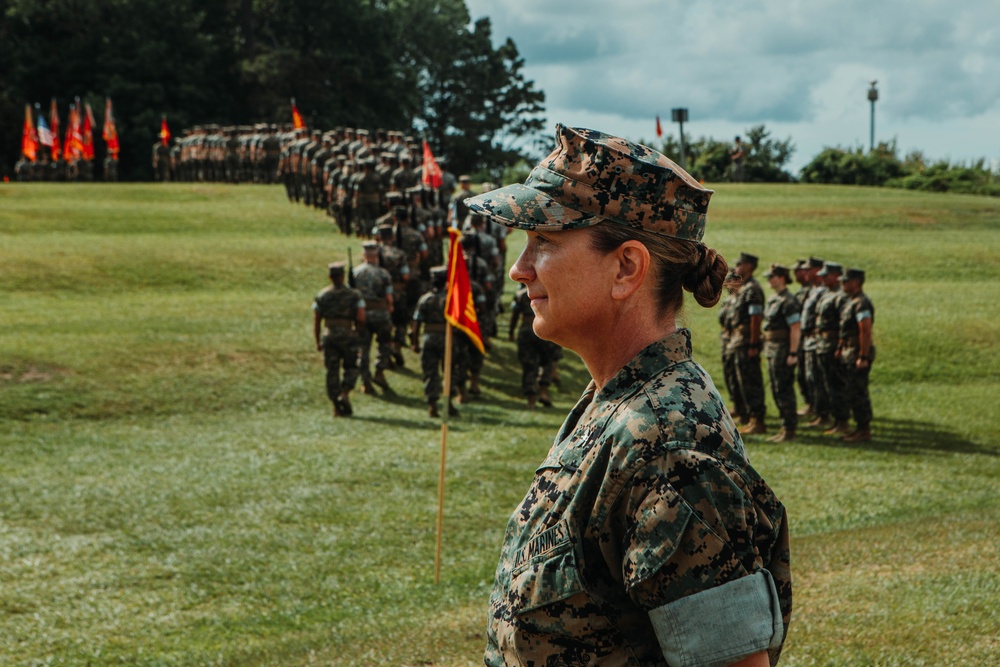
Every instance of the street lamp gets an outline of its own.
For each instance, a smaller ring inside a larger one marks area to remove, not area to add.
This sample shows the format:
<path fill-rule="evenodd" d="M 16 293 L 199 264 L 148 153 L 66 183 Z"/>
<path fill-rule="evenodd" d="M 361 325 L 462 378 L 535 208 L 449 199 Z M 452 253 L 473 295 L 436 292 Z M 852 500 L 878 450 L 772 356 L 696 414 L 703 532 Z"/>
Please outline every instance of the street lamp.
<path fill-rule="evenodd" d="M 871 104 L 870 129 L 870 152 L 874 150 L 875 103 L 878 99 L 878 90 L 876 86 L 877 80 L 872 80 L 868 92 L 868 99 Z"/>
<path fill-rule="evenodd" d="M 685 155 L 685 144 L 683 128 L 684 122 L 688 120 L 688 108 L 674 108 L 672 111 L 672 121 L 679 123 L 680 141 L 680 164 L 681 168 L 686 170 Z"/>

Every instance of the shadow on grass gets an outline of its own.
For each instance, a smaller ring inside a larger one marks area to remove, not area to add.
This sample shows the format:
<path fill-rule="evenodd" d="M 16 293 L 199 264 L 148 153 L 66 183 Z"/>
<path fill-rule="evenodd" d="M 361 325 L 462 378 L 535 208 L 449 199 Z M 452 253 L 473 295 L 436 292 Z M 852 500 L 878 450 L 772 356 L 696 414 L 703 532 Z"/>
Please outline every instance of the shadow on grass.
<path fill-rule="evenodd" d="M 843 442 L 838 435 L 826 435 L 818 429 L 800 428 L 796 437 L 795 444 L 813 445 L 904 454 L 911 454 L 933 452 L 942 452 L 983 455 L 996 457 L 1000 455 L 1000 450 L 975 443 L 938 424 L 924 421 L 877 418 L 872 423 L 872 440 L 868 442 Z M 762 436 L 751 436 L 750 440 L 758 444 L 773 444 L 766 441 L 770 434 Z"/>

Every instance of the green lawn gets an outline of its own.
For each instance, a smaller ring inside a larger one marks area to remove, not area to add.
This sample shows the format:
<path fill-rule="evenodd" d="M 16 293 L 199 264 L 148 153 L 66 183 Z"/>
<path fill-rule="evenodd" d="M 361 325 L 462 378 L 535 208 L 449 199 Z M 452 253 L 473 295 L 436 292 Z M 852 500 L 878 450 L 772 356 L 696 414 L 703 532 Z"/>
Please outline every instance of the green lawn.
<path fill-rule="evenodd" d="M 465 406 L 450 430 L 442 584 L 432 584 L 440 431 L 422 401 L 416 356 L 408 352 L 406 370 L 389 375 L 396 394 L 382 398 L 354 394 L 355 419 L 332 420 L 323 388 L 321 358 L 312 345 L 310 302 L 326 281 L 325 266 L 360 245 L 335 233 L 321 213 L 289 204 L 278 186 L 25 184 L 0 187 L 0 665 L 441 665 L 479 665 L 484 638 L 485 610 L 504 526 L 587 376 L 577 358 L 568 354 L 554 409 L 523 411 L 514 346 L 500 341 L 487 363 L 484 400 Z M 792 527 L 795 610 L 782 665 L 1000 665 L 1000 343 L 1000 200 L 859 187 L 717 185 L 706 240 L 731 259 L 748 250 L 766 264 L 814 254 L 866 269 L 876 316 L 877 361 L 872 374 L 875 441 L 855 446 L 806 430 L 793 446 L 748 438 L 749 455 L 788 507 Z M 716 315 L 689 302 L 684 318 L 695 334 L 695 356 L 721 382 Z M 515 234 L 510 258 L 524 239 Z"/>

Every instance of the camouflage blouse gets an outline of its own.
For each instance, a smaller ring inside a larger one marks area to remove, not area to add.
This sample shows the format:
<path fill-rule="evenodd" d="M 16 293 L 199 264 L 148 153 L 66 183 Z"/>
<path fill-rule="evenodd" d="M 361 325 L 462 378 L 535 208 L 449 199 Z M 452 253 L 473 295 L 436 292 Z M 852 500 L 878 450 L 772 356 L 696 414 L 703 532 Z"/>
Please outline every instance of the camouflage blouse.
<path fill-rule="evenodd" d="M 490 602 L 486 665 L 724 665 L 767 648 L 773 665 L 780 652 L 791 611 L 788 529 L 784 507 L 748 462 L 741 439 L 710 377 L 691 358 L 690 332 L 682 329 L 646 348 L 596 394 L 593 382 L 569 415 L 525 497 L 508 523 Z"/>

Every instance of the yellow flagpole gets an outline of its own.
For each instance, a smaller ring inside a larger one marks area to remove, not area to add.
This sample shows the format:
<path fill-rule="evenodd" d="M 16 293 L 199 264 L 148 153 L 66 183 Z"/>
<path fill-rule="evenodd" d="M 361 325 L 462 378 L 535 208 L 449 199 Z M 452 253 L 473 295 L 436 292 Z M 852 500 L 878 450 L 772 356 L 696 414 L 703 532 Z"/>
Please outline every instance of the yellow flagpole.
<path fill-rule="evenodd" d="M 436 533 L 435 584 L 440 583 L 440 573 L 443 531 L 444 498 L 447 442 L 448 428 L 448 418 L 450 409 L 453 327 L 449 321 L 446 326 L 446 340 L 444 364 L 444 382 L 443 395 L 445 399 L 445 405 L 442 411 L 440 462 L 438 498 L 438 508 Z"/>

